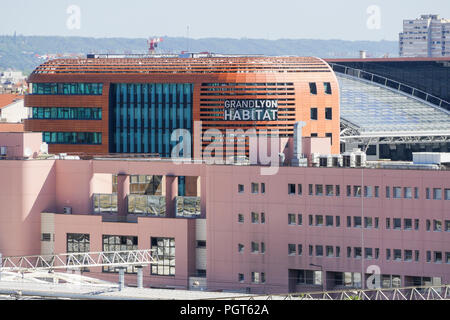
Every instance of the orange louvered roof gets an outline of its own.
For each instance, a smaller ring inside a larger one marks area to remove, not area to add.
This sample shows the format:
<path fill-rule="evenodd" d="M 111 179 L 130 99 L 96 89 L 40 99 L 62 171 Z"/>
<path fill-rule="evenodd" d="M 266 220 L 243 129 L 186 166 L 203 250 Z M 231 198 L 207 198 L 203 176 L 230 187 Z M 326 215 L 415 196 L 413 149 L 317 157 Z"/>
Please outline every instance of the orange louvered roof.
<path fill-rule="evenodd" d="M 215 57 L 213 58 L 100 58 L 78 59 L 57 59 L 46 62 L 41 65 L 34 70 L 33 74 L 72 74 L 105 73 L 125 73 L 129 74 L 168 73 L 251 73 L 320 72 L 330 72 L 328 64 L 320 59 L 312 57 Z"/>

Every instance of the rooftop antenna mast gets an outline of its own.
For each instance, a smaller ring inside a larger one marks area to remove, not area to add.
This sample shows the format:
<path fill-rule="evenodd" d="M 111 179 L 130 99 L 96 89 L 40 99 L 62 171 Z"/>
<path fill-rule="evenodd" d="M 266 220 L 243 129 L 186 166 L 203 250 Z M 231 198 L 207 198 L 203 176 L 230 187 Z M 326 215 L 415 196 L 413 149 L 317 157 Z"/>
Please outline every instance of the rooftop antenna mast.
<path fill-rule="evenodd" d="M 163 38 L 152 38 L 154 39 L 150 39 L 147 41 L 149 48 L 148 54 L 154 54 L 156 50 L 157 46 L 158 48 L 158 43 L 162 42 L 163 40 Z"/>

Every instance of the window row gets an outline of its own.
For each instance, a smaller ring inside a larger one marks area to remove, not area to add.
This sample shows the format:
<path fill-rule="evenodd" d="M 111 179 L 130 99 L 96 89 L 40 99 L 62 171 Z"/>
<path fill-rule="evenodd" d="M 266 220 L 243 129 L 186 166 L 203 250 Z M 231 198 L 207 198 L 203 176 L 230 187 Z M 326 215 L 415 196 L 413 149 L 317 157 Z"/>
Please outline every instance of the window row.
<path fill-rule="evenodd" d="M 43 132 L 43 141 L 49 144 L 86 144 L 97 145 L 102 144 L 102 133 L 96 132 Z"/>
<path fill-rule="evenodd" d="M 103 83 L 33 83 L 32 90 L 32 94 L 45 95 L 102 95 Z"/>
<path fill-rule="evenodd" d="M 312 107 L 310 110 L 310 119 L 313 120 L 318 120 L 318 108 L 316 107 Z M 324 115 L 324 119 L 327 120 L 332 120 L 332 108 L 330 107 L 326 107 L 325 110 Z"/>
<path fill-rule="evenodd" d="M 266 246 L 264 242 L 256 242 L 252 241 L 251 244 L 251 253 L 259 253 L 264 254 L 266 251 Z M 238 245 L 237 249 L 238 253 L 244 253 L 245 247 L 245 245 L 241 243 L 238 243 Z"/>
<path fill-rule="evenodd" d="M 259 213 L 257 212 L 251 212 L 250 219 L 251 217 L 251 222 L 254 224 L 259 224 L 257 223 L 264 224 L 265 224 L 266 220 L 266 217 L 264 212 Z M 238 223 L 244 223 L 245 219 L 243 214 L 239 213 L 238 216 Z"/>
<path fill-rule="evenodd" d="M 323 82 L 323 89 L 325 94 L 332 94 L 332 91 L 330 82 Z M 310 82 L 309 85 L 310 90 L 310 94 L 316 95 L 317 93 L 317 84 L 314 82 Z"/>
<path fill-rule="evenodd" d="M 346 185 L 346 197 L 353 197 L 380 198 L 380 186 L 374 186 Z M 419 187 L 394 187 L 386 186 L 385 191 L 385 197 L 387 198 L 402 199 L 419 199 Z M 340 196 L 340 185 L 325 184 L 327 185 L 319 184 L 308 184 L 308 195 L 323 196 Z M 440 199 L 450 200 L 450 188 L 426 188 L 426 199 L 442 200 Z M 291 195 L 296 194 L 303 195 L 302 184 L 298 184 L 288 183 L 288 194 Z M 390 194 L 392 189 L 392 195 Z"/>
<path fill-rule="evenodd" d="M 257 194 L 259 193 L 264 194 L 265 192 L 265 183 L 256 183 L 252 182 L 251 185 L 251 191 L 253 194 Z M 245 189 L 243 184 L 238 184 L 238 193 L 244 193 L 244 191 Z"/>
<path fill-rule="evenodd" d="M 32 107 L 32 119 L 52 119 L 75 120 L 102 120 L 102 108 L 98 108 L 96 107 L 92 108 L 86 107 Z"/>
<path fill-rule="evenodd" d="M 265 272 L 251 272 L 251 283 L 256 284 L 264 284 L 266 281 L 266 276 Z M 243 273 L 238 273 L 238 281 L 242 283 L 245 282 L 245 277 Z"/>

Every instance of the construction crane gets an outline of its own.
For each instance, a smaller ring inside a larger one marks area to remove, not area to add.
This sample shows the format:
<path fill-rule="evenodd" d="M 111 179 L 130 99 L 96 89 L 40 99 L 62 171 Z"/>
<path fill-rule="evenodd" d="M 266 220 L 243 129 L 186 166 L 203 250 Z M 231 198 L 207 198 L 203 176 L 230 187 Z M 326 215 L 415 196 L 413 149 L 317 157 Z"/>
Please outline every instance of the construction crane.
<path fill-rule="evenodd" d="M 159 43 L 163 41 L 163 38 L 152 38 L 154 39 L 150 39 L 147 41 L 149 48 L 149 54 L 154 54 L 155 52 L 156 47 L 157 49 L 158 43 Z"/>

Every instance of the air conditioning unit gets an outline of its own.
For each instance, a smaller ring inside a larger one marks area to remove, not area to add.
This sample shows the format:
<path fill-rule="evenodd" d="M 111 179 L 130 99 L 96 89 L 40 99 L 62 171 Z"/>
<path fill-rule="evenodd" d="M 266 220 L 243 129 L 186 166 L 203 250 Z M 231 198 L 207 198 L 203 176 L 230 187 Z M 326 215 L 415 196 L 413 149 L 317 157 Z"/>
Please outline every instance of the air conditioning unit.
<path fill-rule="evenodd" d="M 65 215 L 66 214 L 71 214 L 72 212 L 72 208 L 70 207 L 64 207 L 63 211 Z"/>

